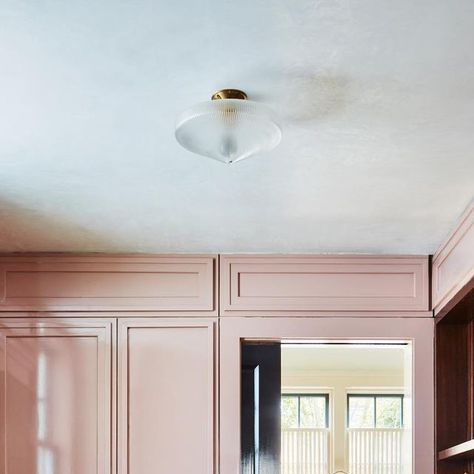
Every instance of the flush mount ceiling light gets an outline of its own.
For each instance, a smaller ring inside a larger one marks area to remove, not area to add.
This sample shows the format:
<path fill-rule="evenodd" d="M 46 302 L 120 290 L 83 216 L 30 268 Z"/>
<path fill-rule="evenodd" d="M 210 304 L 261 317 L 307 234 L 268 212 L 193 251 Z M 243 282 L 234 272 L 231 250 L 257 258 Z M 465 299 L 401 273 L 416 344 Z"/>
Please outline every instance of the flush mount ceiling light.
<path fill-rule="evenodd" d="M 281 140 L 281 129 L 276 121 L 274 112 L 263 104 L 248 100 L 245 92 L 234 89 L 224 89 L 214 94 L 211 101 L 200 103 L 184 111 L 177 119 L 175 135 L 178 142 L 189 151 L 218 160 L 225 163 L 232 163 L 275 148 Z"/>

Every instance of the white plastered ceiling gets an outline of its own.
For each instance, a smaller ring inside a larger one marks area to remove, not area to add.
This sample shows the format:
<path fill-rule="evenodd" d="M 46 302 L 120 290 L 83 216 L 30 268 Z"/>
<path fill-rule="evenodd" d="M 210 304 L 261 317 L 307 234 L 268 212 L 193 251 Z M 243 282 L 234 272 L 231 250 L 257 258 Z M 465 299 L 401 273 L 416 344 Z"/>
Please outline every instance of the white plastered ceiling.
<path fill-rule="evenodd" d="M 253 252 L 314 252 L 433 253 L 474 195 L 474 3 L 470 0 L 180 0 L 3 0 L 0 4 L 0 251 Z M 284 138 L 276 151 L 229 166 L 188 153 L 174 140 L 174 118 L 180 110 L 207 99 L 215 90 L 225 87 L 243 88 L 252 99 L 267 103 L 280 113 Z"/>

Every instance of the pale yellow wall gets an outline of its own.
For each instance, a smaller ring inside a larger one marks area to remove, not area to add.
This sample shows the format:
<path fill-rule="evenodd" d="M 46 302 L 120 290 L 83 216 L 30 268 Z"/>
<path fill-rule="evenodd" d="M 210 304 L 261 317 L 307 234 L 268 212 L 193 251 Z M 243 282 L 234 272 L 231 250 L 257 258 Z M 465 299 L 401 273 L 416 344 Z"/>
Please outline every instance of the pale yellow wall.
<path fill-rule="evenodd" d="M 347 470 L 345 463 L 345 439 L 346 417 L 346 395 L 348 390 L 355 389 L 379 389 L 383 391 L 399 392 L 404 385 L 403 370 L 389 373 L 373 373 L 355 372 L 345 373 L 340 371 L 334 372 L 321 372 L 315 373 L 303 372 L 290 374 L 282 372 L 282 391 L 296 391 L 327 390 L 331 392 L 332 405 L 330 422 L 333 427 L 333 442 L 334 463 L 333 470 Z"/>

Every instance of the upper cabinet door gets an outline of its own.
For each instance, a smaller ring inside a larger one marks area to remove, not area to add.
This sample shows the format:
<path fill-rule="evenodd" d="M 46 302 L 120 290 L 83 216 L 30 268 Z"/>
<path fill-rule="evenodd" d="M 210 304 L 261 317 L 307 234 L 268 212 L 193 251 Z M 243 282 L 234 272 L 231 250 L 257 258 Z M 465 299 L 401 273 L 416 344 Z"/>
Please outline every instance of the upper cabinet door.
<path fill-rule="evenodd" d="M 405 316 L 421 316 L 432 317 L 429 311 L 429 278 L 428 257 L 403 257 L 328 255 L 299 256 L 295 255 L 223 255 L 220 259 L 220 295 L 222 315 L 239 316 L 257 315 L 278 316 L 313 314 L 324 316 L 324 312 L 336 311 L 341 312 L 377 312 L 381 315 L 394 316 L 388 312 L 403 312 Z"/>
<path fill-rule="evenodd" d="M 190 319 L 161 320 L 157 319 L 119 320 L 118 399 L 119 406 L 118 419 L 118 430 L 119 474 L 212 474 L 214 470 L 214 441 L 215 437 L 214 414 L 214 322 L 209 320 L 201 321 Z"/>
<path fill-rule="evenodd" d="M 433 280 L 432 287 L 433 307 L 436 315 L 441 313 L 445 314 L 461 300 L 474 286 L 474 202 L 465 212 L 461 218 L 458 225 L 445 242 L 438 250 L 433 257 Z"/>
<path fill-rule="evenodd" d="M 217 257 L 210 255 L 147 256 L 137 255 L 71 255 L 31 256 L 0 256 L 0 311 L 90 311 L 94 310 L 107 311 L 156 311 L 172 313 L 178 312 L 189 315 L 216 314 L 215 276 Z"/>
<path fill-rule="evenodd" d="M 15 321 L 3 320 L 0 329 L 0 473 L 5 474 L 110 474 L 113 470 L 111 413 L 112 409 L 112 374 L 111 339 L 113 323 L 101 321 L 49 320 L 29 320 Z"/>

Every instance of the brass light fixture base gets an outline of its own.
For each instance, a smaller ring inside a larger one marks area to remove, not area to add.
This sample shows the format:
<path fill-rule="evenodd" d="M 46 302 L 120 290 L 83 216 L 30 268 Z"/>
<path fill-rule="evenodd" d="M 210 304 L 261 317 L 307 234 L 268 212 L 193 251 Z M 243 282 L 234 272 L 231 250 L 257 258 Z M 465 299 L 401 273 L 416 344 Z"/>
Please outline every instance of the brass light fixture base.
<path fill-rule="evenodd" d="M 224 89 L 219 91 L 218 91 L 212 95 L 211 99 L 213 100 L 224 99 L 235 99 L 246 100 L 248 95 L 244 92 L 240 90 L 234 89 Z"/>

